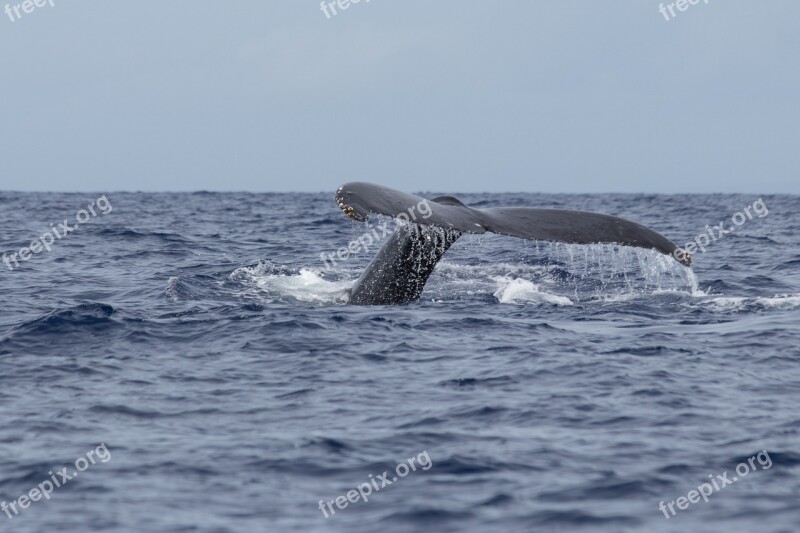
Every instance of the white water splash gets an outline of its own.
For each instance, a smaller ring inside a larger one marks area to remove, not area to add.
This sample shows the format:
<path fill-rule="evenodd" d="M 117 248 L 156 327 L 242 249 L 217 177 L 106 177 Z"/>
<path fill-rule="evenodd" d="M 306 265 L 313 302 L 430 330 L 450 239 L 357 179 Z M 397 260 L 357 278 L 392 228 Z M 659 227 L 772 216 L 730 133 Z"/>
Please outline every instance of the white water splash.
<path fill-rule="evenodd" d="M 322 277 L 319 271 L 303 268 L 297 273 L 276 273 L 274 265 L 269 262 L 265 262 L 252 267 L 240 267 L 229 275 L 230 280 L 241 282 L 254 288 L 257 292 L 274 300 L 291 300 L 310 303 L 333 304 L 346 303 L 349 297 L 349 292 L 354 282 L 354 280 L 334 281 L 327 280 Z"/>
<path fill-rule="evenodd" d="M 511 303 L 542 303 L 560 305 L 572 305 L 573 303 L 569 298 L 541 291 L 539 287 L 532 282 L 521 278 L 501 277 L 494 278 L 498 287 L 494 294 L 500 303 L 508 304 Z"/>
<path fill-rule="evenodd" d="M 518 241 L 509 241 L 506 250 L 509 255 L 499 261 L 495 251 L 492 260 L 475 265 L 465 265 L 445 260 L 438 265 L 429 284 L 440 300 L 457 291 L 473 294 L 501 292 L 499 298 L 507 291 L 504 297 L 513 300 L 512 292 L 525 290 L 521 286 L 497 287 L 496 278 L 520 279 L 531 283 L 528 289 L 535 287 L 539 294 L 548 294 L 572 301 L 620 301 L 666 293 L 705 297 L 706 293 L 700 290 L 698 280 L 694 272 L 680 264 L 672 258 L 655 251 L 614 245 L 581 245 L 533 242 L 520 248 Z M 478 256 L 476 249 L 481 252 L 506 246 L 501 239 L 484 237 L 483 241 L 469 243 L 453 251 L 452 258 L 456 260 L 469 261 Z"/>
<path fill-rule="evenodd" d="M 453 298 L 493 295 L 501 303 L 526 303 L 568 306 L 580 301 L 622 301 L 664 293 L 682 294 L 695 297 L 708 297 L 700 288 L 694 271 L 679 264 L 671 257 L 649 250 L 611 245 L 572 245 L 557 243 L 536 243 L 534 257 L 541 255 L 546 264 L 508 261 L 490 262 L 469 265 L 445 260 L 437 266 L 422 297 L 444 302 Z M 334 281 L 325 278 L 318 270 L 303 268 L 297 273 L 267 261 L 254 266 L 238 268 L 229 276 L 231 280 L 240 282 L 245 288 L 242 294 L 273 301 L 293 301 L 326 304 L 342 304 L 349 300 L 349 292 L 361 271 L 338 270 L 333 274 L 339 278 Z M 474 249 L 483 247 L 480 242 L 460 251 L 468 258 L 474 258 Z"/>
<path fill-rule="evenodd" d="M 739 310 L 755 306 L 763 308 L 791 308 L 800 307 L 800 294 L 789 295 L 789 293 L 772 297 L 718 297 L 708 300 L 709 303 L 719 308 L 731 310 Z"/>
<path fill-rule="evenodd" d="M 692 269 L 689 267 L 686 271 L 687 278 L 689 282 L 691 295 L 697 297 L 702 297 L 707 296 L 707 292 L 703 291 L 699 288 L 699 281 L 696 275 Z"/>

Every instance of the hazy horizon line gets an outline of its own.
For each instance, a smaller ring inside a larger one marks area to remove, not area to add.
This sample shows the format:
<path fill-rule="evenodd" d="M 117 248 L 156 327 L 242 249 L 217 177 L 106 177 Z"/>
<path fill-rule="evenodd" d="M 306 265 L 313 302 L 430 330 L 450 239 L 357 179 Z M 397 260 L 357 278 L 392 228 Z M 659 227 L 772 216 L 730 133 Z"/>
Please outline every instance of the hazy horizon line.
<path fill-rule="evenodd" d="M 579 196 L 584 195 L 603 195 L 607 194 L 622 195 L 643 195 L 662 196 L 685 195 L 743 195 L 747 194 L 766 195 L 800 196 L 799 193 L 778 192 L 732 191 L 724 192 L 720 191 L 702 192 L 658 192 L 640 191 L 632 192 L 628 191 L 576 192 L 508 190 L 502 191 L 446 191 L 426 190 L 424 191 L 413 191 L 412 194 L 445 194 L 449 195 L 486 194 L 530 194 Z M 77 194 L 105 192 L 107 194 L 115 194 L 119 193 L 134 194 L 138 193 L 149 194 L 198 194 L 202 193 L 211 194 L 293 194 L 297 195 L 304 194 L 312 195 L 321 194 L 335 194 L 335 189 L 319 191 L 267 190 L 211 190 L 207 189 L 187 190 L 130 190 L 126 189 L 116 190 L 88 189 L 82 190 L 24 190 L 0 189 L 0 194 L 6 193 L 21 194 Z"/>

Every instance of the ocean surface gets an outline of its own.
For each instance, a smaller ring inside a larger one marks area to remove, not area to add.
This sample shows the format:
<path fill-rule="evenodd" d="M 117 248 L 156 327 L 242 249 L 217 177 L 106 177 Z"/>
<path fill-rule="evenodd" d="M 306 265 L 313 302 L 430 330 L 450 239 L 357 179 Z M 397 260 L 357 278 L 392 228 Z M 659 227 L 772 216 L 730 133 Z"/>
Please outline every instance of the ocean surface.
<path fill-rule="evenodd" d="M 9 256 L 50 231 L 49 248 L 0 264 L 0 500 L 16 507 L 0 514 L 0 531 L 385 531 L 690 531 L 797 532 L 800 526 L 800 197 L 765 195 L 616 195 L 457 194 L 471 206 L 536 206 L 599 211 L 639 221 L 681 244 L 742 212 L 741 225 L 696 253 L 691 271 L 655 252 L 608 246 L 555 245 L 492 235 L 462 237 L 439 264 L 419 302 L 395 307 L 348 307 L 347 291 L 377 249 L 375 245 L 329 267 L 319 258 L 362 236 L 367 226 L 346 219 L 333 201 L 333 189 L 325 194 L 0 193 L 0 249 Z M 689 492 L 711 481 L 722 486 L 704 500 Z M 743 210 L 760 200 L 769 213 L 747 217 Z M 73 229 L 54 235 L 65 219 Z M 678 497 L 695 499 L 680 510 Z"/>

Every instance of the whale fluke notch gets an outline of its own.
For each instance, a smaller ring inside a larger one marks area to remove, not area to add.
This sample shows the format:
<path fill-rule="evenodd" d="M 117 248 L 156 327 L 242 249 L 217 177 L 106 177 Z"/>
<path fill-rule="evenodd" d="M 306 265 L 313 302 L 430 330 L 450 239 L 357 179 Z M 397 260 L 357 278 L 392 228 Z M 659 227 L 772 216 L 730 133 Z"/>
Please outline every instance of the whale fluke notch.
<path fill-rule="evenodd" d="M 371 213 L 395 217 L 412 215 L 413 222 L 400 227 L 379 252 L 356 283 L 351 294 L 351 304 L 379 304 L 404 303 L 417 299 L 435 265 L 458 237 L 464 233 L 480 234 L 489 232 L 532 240 L 581 244 L 615 244 L 656 250 L 675 259 L 686 266 L 690 266 L 692 258 L 665 237 L 643 225 L 618 217 L 597 213 L 570 210 L 527 208 L 470 208 L 452 196 L 441 196 L 430 200 L 382 186 L 364 182 L 350 182 L 337 189 L 335 197 L 337 204 L 348 217 L 358 221 L 366 221 Z M 426 216 L 422 217 L 413 210 L 420 205 L 426 205 Z"/>

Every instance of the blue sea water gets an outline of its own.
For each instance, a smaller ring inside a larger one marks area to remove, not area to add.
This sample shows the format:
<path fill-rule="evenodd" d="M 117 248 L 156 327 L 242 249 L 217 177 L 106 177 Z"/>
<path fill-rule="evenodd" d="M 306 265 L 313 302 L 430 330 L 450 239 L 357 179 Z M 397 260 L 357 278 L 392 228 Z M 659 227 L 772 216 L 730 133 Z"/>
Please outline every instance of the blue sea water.
<path fill-rule="evenodd" d="M 365 226 L 344 218 L 329 194 L 156 194 L 99 192 L 95 194 L 0 193 L 1 251 L 15 252 L 105 194 L 112 211 L 98 214 L 13 270 L 0 263 L 0 415 L 0 500 L 12 503 L 61 470 L 103 444 L 111 458 L 88 465 L 79 475 L 10 518 L 0 513 L 0 531 L 387 531 L 800 531 L 800 346 L 800 197 L 763 195 L 769 215 L 750 219 L 697 254 L 691 271 L 654 252 L 607 246 L 573 246 L 538 243 L 491 235 L 462 237 L 438 266 L 419 302 L 395 307 L 348 307 L 346 291 L 375 252 L 375 247 L 326 268 L 320 258 L 364 234 Z M 458 196 L 472 206 L 538 206 L 601 211 L 637 220 L 681 244 L 736 214 L 760 198 L 746 195 L 612 195 L 468 194 Z M 660 508 L 719 475 L 736 476 L 737 465 L 762 452 L 746 475 L 667 519 Z M 326 518 L 319 506 L 385 474 L 398 480 Z M 397 477 L 395 466 L 412 458 L 430 457 L 428 466 Z"/>

